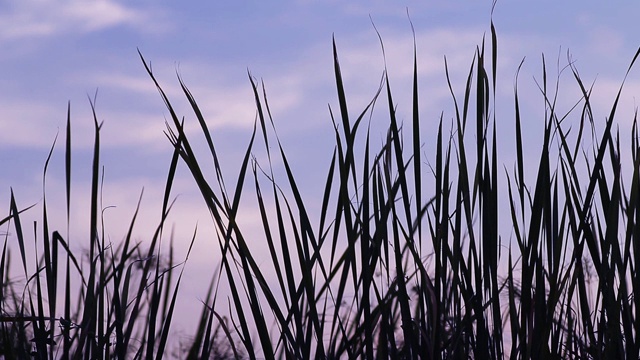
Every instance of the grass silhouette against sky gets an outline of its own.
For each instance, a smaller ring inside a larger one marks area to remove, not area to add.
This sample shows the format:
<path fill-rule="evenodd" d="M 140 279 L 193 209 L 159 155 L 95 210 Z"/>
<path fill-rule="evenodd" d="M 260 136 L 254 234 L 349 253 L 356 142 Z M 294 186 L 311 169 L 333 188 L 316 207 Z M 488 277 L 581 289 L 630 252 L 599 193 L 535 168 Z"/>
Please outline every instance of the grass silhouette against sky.
<path fill-rule="evenodd" d="M 364 5 L 309 1 L 239 4 L 192 2 L 188 4 L 148 1 L 131 4 L 104 0 L 88 5 L 80 1 L 7 2 L 0 7 L 0 41 L 5 49 L 0 57 L 3 80 L 0 84 L 0 167 L 0 203 L 8 210 L 10 186 L 23 206 L 42 200 L 42 167 L 56 133 L 64 131 L 67 103 L 71 102 L 74 153 L 72 234 L 86 234 L 88 202 L 93 125 L 88 97 L 96 102 L 97 117 L 103 121 L 101 158 L 105 169 L 104 206 L 117 206 L 105 212 L 106 225 L 115 243 L 124 235 L 141 190 L 145 189 L 138 228 L 156 227 L 172 147 L 163 132 L 168 115 L 138 57 L 137 48 L 142 52 L 170 96 L 181 96 L 175 75 L 177 71 L 195 95 L 224 154 L 223 165 L 235 169 L 243 154 L 255 117 L 254 99 L 247 72 L 264 81 L 279 134 L 305 192 L 313 193 L 321 182 L 313 171 L 327 169 L 333 144 L 327 104 L 337 105 L 332 65 L 331 36 L 336 35 L 348 99 L 355 110 L 363 108 L 374 94 L 385 66 L 372 20 L 385 43 L 389 73 L 401 119 L 409 120 L 413 44 L 407 9 L 415 26 L 422 98 L 423 132 L 434 137 L 441 112 L 446 120 L 454 116 L 442 58 L 446 55 L 455 89 L 461 89 L 476 46 L 488 30 L 492 3 L 467 1 L 444 5 L 410 2 L 388 5 L 383 2 Z M 638 45 L 634 16 L 640 5 L 633 4 L 620 8 L 599 4 L 582 4 L 580 8 L 549 1 L 530 4 L 498 3 L 493 18 L 500 40 L 498 71 L 499 89 L 497 115 L 512 119 L 513 80 L 520 61 L 526 57 L 519 79 L 522 110 L 540 113 L 541 104 L 534 78 L 539 79 L 543 52 L 549 64 L 565 65 L 567 49 L 586 82 L 596 81 L 593 100 L 603 112 L 609 109 L 627 66 Z M 177 248 L 183 257 L 197 222 L 200 236 L 186 271 L 180 312 L 199 304 L 212 267 L 208 250 L 215 244 L 204 240 L 212 230 L 208 214 L 187 172 L 178 172 L 173 194 L 181 194 L 170 219 L 183 243 Z M 632 119 L 634 95 L 640 93 L 640 82 L 632 76 L 626 83 L 619 118 Z M 49 167 L 48 188 L 64 188 L 64 152 L 56 151 Z M 580 92 L 573 88 L 562 93 L 566 105 L 578 100 Z M 542 134 L 542 124 L 523 124 L 525 134 Z M 64 203 L 63 191 L 48 191 L 49 203 Z M 260 214 L 248 212 L 242 221 L 254 226 Z M 188 104 L 178 102 L 179 114 L 189 114 Z M 64 225 L 64 212 L 50 216 Z M 141 229 L 138 236 L 141 241 L 150 233 Z M 595 120 L 603 120 L 607 113 L 595 114 Z M 425 154 L 433 154 L 429 144 L 425 144 Z M 539 155 L 538 147 L 531 149 L 533 158 Z M 384 129 L 371 135 L 381 139 Z M 506 140 L 514 133 L 505 129 Z M 510 164 L 508 154 L 500 160 Z"/>

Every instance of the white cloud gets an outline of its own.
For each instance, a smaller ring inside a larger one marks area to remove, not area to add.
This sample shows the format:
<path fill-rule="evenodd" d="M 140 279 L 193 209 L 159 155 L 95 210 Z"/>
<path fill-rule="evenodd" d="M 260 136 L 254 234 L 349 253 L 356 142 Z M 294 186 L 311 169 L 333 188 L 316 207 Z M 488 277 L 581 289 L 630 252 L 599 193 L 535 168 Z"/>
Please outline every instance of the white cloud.
<path fill-rule="evenodd" d="M 120 73 L 112 73 L 114 72 L 106 73 L 96 74 L 98 75 L 84 74 L 78 80 L 78 82 L 96 84 L 100 87 L 112 87 L 117 89 L 144 95 L 157 94 L 157 91 L 150 77 L 146 76 L 146 74 L 138 75 L 131 75 Z M 91 80 L 87 80 L 88 77 Z"/>
<path fill-rule="evenodd" d="M 8 7 L 8 11 L 0 15 L 0 40 L 17 40 L 36 37 L 45 37 L 68 33 L 76 34 L 96 31 L 117 26 L 126 25 L 145 30 L 158 29 L 153 23 L 152 18 L 161 14 L 156 10 L 152 11 L 148 9 L 142 10 L 125 5 L 113 0 L 97 0 L 93 1 L 71 0 L 58 1 L 50 0 L 36 0 L 34 1 L 12 1 Z"/>
<path fill-rule="evenodd" d="M 78 23 L 86 30 L 92 31 L 125 23 L 134 25 L 137 20 L 141 20 L 141 13 L 132 9 L 127 8 L 115 2 L 108 0 L 100 0 L 91 2 L 81 1 L 76 1 L 70 2 L 64 10 L 64 16 L 69 19 Z"/>

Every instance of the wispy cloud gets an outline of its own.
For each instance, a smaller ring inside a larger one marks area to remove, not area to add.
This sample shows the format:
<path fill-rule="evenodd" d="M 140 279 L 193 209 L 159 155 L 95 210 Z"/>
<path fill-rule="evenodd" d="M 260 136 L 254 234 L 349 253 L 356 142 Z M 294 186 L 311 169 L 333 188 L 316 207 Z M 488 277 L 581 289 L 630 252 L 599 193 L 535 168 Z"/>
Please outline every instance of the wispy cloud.
<path fill-rule="evenodd" d="M 0 121 L 0 147 L 5 148 L 23 147 L 46 148 L 50 146 L 60 125 L 64 125 L 64 108 L 55 109 L 47 104 L 16 101 L 4 101 L 0 100 L 0 106 L 3 110 L 3 121 Z M 55 118 L 50 114 L 59 114 Z"/>
<path fill-rule="evenodd" d="M 113 27 L 126 25 L 143 30 L 152 30 L 158 29 L 152 18 L 161 14 L 156 8 L 150 9 L 137 8 L 112 0 L 97 0 L 93 1 L 71 0 L 56 1 L 52 0 L 18 1 L 13 0 L 9 3 L 6 10 L 0 16 L 0 41 L 15 40 L 21 40 L 27 38 L 41 38 L 70 33 L 76 34 L 87 33 Z"/>

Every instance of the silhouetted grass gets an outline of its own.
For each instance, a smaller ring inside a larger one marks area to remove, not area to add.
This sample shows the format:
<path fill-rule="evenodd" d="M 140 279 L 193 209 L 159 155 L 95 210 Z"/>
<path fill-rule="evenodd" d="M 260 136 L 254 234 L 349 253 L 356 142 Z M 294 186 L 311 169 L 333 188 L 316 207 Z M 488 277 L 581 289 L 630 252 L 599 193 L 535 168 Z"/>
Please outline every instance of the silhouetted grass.
<path fill-rule="evenodd" d="M 397 118 L 392 88 L 386 71 L 374 99 L 360 112 L 348 107 L 337 48 L 333 43 L 334 73 L 339 106 L 328 113 L 334 126 L 335 146 L 326 175 L 320 210 L 309 207 L 275 129 L 264 89 L 249 75 L 258 116 L 234 184 L 229 185 L 207 123 L 193 95 L 179 78 L 180 85 L 206 140 L 210 161 L 198 158 L 180 118 L 147 63 L 142 59 L 171 116 L 166 133 L 174 149 L 169 168 L 160 221 L 145 249 L 130 240 L 136 214 L 123 243 L 112 248 L 99 231 L 100 127 L 96 119 L 88 261 L 73 254 L 61 232 L 49 229 L 45 195 L 35 246 L 42 251 L 30 263 L 25 254 L 26 237 L 12 192 L 10 214 L 0 224 L 12 222 L 27 283 L 23 297 L 10 281 L 6 237 L 0 264 L 2 349 L 6 358 L 22 358 L 28 350 L 37 358 L 160 358 L 165 354 L 184 263 L 159 262 L 164 221 L 171 207 L 170 194 L 178 162 L 187 166 L 212 216 L 222 257 L 207 295 L 187 358 L 356 358 L 539 359 L 548 358 L 631 359 L 640 357 L 638 302 L 634 291 L 640 288 L 638 240 L 640 216 L 638 127 L 634 117 L 630 150 L 632 164 L 622 164 L 619 134 L 614 131 L 622 84 L 601 132 L 596 129 L 589 89 L 570 62 L 569 68 L 583 95 L 569 114 L 558 114 L 554 90 L 549 88 L 544 60 L 540 90 L 546 102 L 539 160 L 532 165 L 523 148 L 522 116 L 516 80 L 513 119 L 496 119 L 495 103 L 498 39 L 491 23 L 491 42 L 478 46 L 466 80 L 463 98 L 457 98 L 444 61 L 455 111 L 450 134 L 446 135 L 441 117 L 437 133 L 427 140 L 436 142 L 434 159 L 427 169 L 422 152 L 420 104 L 417 58 L 414 47 L 411 121 L 403 126 Z M 253 251 L 240 224 L 240 200 L 250 186 L 259 211 L 268 254 Z M 515 124 L 515 164 L 501 169 L 496 128 L 509 120 Z M 388 125 L 385 141 L 378 147 L 371 145 L 368 118 L 377 103 L 383 103 Z M 68 115 L 66 150 L 67 216 L 70 190 L 70 119 Z M 263 142 L 267 163 L 256 161 L 256 136 Z M 283 166 L 286 182 L 275 183 L 274 164 Z M 588 133 L 600 135 L 591 146 L 583 144 Z M 504 223 L 510 224 L 510 239 L 499 233 Z M 623 177 L 622 166 L 633 171 Z M 62 314 L 56 301 L 63 298 Z M 82 280 L 72 285 L 74 275 Z M 628 73 L 640 53 L 632 59 Z"/>

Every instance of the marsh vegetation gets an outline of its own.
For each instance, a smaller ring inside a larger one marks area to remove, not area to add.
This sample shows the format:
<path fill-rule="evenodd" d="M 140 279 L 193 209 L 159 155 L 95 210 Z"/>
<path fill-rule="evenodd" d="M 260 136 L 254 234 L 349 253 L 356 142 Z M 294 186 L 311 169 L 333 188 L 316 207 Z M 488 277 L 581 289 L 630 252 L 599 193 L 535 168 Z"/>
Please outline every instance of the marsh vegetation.
<path fill-rule="evenodd" d="M 337 46 L 333 44 L 334 72 L 338 105 L 329 109 L 335 142 L 328 169 L 316 169 L 325 179 L 321 198 L 311 203 L 300 190 L 300 184 L 277 133 L 264 88 L 250 75 L 257 115 L 253 132 L 249 135 L 243 159 L 230 178 L 220 164 L 220 152 L 194 94 L 180 78 L 179 83 L 193 113 L 185 120 L 176 111 L 145 59 L 140 56 L 169 113 L 166 133 L 172 150 L 161 214 L 171 212 L 173 182 L 178 164 L 185 164 L 211 215 L 216 231 L 212 255 L 218 262 L 190 343 L 180 358 L 373 358 L 520 359 L 563 358 L 604 359 L 640 357 L 638 304 L 640 252 L 640 149 L 636 117 L 622 120 L 633 123 L 631 134 L 616 132 L 621 85 L 604 123 L 593 117 L 592 87 L 584 82 L 570 60 L 566 68 L 582 96 L 567 113 L 558 112 L 557 91 L 543 61 L 539 90 L 544 102 L 544 119 L 536 119 L 542 129 L 535 165 L 531 163 L 531 149 L 523 148 L 523 122 L 532 120 L 520 112 L 517 80 L 513 98 L 514 118 L 497 118 L 495 108 L 498 38 L 492 23 L 489 37 L 476 49 L 461 93 L 447 77 L 455 114 L 451 119 L 439 118 L 437 132 L 424 139 L 420 129 L 428 119 L 421 118 L 417 56 L 414 52 L 411 119 L 399 121 L 394 96 L 386 71 L 372 101 L 361 110 L 348 107 Z M 0 350 L 4 358 L 129 358 L 160 358 L 170 353 L 170 331 L 180 293 L 184 261 L 161 249 L 166 225 L 163 217 L 147 243 L 136 243 L 131 236 L 136 214 L 122 243 L 111 245 L 100 226 L 100 126 L 96 116 L 88 247 L 86 255 L 72 252 L 64 227 L 50 225 L 48 212 L 70 212 L 71 117 L 68 113 L 65 143 L 67 204 L 41 202 L 35 208 L 22 208 L 11 193 L 9 215 L 0 222 L 7 229 L 0 259 Z M 269 253 L 256 252 L 239 222 L 241 198 L 253 198 L 260 215 L 263 241 Z M 196 121 L 207 144 L 205 153 L 197 152 L 183 122 Z M 369 122 L 373 112 L 387 119 L 384 141 L 373 141 Z M 504 149 L 495 129 L 508 121 L 514 128 L 515 149 Z M 23 212 L 40 209 L 42 217 L 32 230 L 20 221 Z M 9 249 L 17 250 L 20 274 L 11 273 Z M 514 153 L 514 164 L 501 163 L 500 153 Z M 30 257 L 24 250 L 26 243 L 36 243 L 37 253 Z M 424 142 L 435 143 L 435 154 L 423 154 Z M 282 169 L 286 181 L 275 181 L 274 168 Z M 629 140 L 629 148 L 621 148 L 621 136 Z M 18 287 L 13 280 L 19 275 L 26 280 Z M 257 161 L 255 153 L 263 153 L 266 161 Z M 195 232 L 191 241 L 202 241 Z"/>

